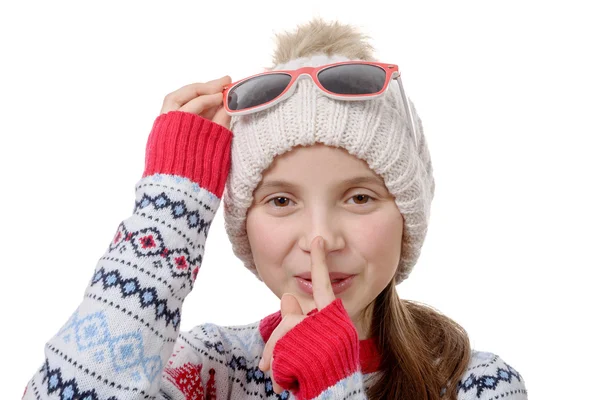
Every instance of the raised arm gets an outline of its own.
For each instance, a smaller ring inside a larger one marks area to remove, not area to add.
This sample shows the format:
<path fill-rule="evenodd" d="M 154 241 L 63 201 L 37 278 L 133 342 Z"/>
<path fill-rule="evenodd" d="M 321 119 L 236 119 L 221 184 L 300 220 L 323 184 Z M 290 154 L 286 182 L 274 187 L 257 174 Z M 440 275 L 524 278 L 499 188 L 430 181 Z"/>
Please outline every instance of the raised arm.
<path fill-rule="evenodd" d="M 24 399 L 93 399 L 112 400 L 157 398 L 161 384 L 161 373 L 173 352 L 180 325 L 182 303 L 192 289 L 205 252 L 204 244 L 213 218 L 219 206 L 229 170 L 232 133 L 226 127 L 192 112 L 175 110 L 165 112 L 156 118 L 147 142 L 145 171 L 135 187 L 135 204 L 131 216 L 119 223 L 106 251 L 99 260 L 88 284 L 82 301 L 59 331 L 46 343 L 43 362 L 27 385 Z M 216 93 L 221 82 L 210 87 Z M 215 95 L 209 100 L 216 104 Z"/>

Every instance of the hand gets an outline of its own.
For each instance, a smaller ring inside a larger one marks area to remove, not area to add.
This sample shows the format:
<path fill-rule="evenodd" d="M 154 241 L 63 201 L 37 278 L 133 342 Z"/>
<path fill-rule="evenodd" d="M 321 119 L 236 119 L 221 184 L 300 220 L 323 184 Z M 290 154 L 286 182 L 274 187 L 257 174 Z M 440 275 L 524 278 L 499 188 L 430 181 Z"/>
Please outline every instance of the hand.
<path fill-rule="evenodd" d="M 223 104 L 223 87 L 231 83 L 231 77 L 227 76 L 204 83 L 195 83 L 187 85 L 165 96 L 161 110 L 161 114 L 167 113 L 171 111 L 180 111 L 192 113 L 199 115 L 224 127 L 230 130 L 230 122 L 231 118 L 225 111 Z"/>
<path fill-rule="evenodd" d="M 303 312 L 298 301 L 295 296 L 289 293 L 285 293 L 281 299 L 281 313 L 282 319 L 278 326 L 275 328 L 265 346 L 261 360 L 258 367 L 264 372 L 268 371 L 271 367 L 273 362 L 273 351 L 277 341 L 307 317 Z M 324 248 L 320 247 L 319 242 L 320 236 L 312 240 L 311 249 L 311 277 L 313 288 L 313 296 L 318 310 L 320 311 L 331 303 L 336 300 L 329 277 L 329 275 Z M 283 393 L 283 388 L 272 378 L 273 390 L 278 394 Z"/>

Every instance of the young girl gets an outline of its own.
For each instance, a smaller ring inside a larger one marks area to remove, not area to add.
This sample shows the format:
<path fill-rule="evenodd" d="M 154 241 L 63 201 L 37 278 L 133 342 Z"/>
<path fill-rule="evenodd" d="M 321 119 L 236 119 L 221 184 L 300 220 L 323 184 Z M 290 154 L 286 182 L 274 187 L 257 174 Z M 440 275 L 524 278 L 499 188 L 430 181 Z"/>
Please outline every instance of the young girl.
<path fill-rule="evenodd" d="M 147 141 L 144 175 L 137 184 L 134 214 L 120 223 L 87 288 L 84 300 L 56 335 L 46 343 L 44 361 L 25 389 L 24 399 L 83 399 L 87 400 L 164 399 L 482 399 L 527 399 L 523 377 L 496 354 L 471 350 L 467 333 L 454 321 L 427 306 L 400 299 L 394 287 L 407 278 L 416 263 L 425 238 L 435 184 L 429 154 L 420 119 L 403 91 L 397 66 L 375 60 L 364 36 L 352 27 L 316 19 L 292 32 L 280 35 L 272 69 L 233 84 L 228 76 L 209 82 L 189 85 L 167 95 Z M 236 255 L 281 301 L 281 309 L 250 325 L 221 327 L 207 322 L 187 332 L 179 332 L 183 299 L 191 292 L 203 258 L 207 233 L 223 197 L 226 229 Z"/>

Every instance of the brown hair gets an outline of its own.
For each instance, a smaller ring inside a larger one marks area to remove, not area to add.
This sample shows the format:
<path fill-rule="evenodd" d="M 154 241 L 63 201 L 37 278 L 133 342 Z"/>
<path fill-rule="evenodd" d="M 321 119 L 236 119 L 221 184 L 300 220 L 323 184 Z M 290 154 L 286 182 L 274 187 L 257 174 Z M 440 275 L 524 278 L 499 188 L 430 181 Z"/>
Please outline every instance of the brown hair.
<path fill-rule="evenodd" d="M 432 307 L 415 301 L 401 299 L 395 289 L 395 283 L 393 278 L 389 285 L 375 298 L 369 337 L 375 337 L 382 356 L 377 382 L 368 386 L 367 394 L 369 399 L 404 399 L 408 400 L 445 399 L 457 400 L 457 385 L 468 365 L 470 358 L 470 343 L 467 332 L 457 323 Z"/>
<path fill-rule="evenodd" d="M 389 284 L 372 303 L 372 320 L 369 337 L 375 337 L 382 356 L 381 364 L 372 384 L 365 383 L 368 399 L 383 399 L 424 400 L 431 399 L 449 399 L 456 400 L 458 382 L 468 366 L 471 352 L 470 343 L 467 332 L 457 323 L 428 305 L 409 300 L 401 300 L 395 288 L 395 280 L 392 279 Z M 273 56 L 273 67 L 299 57 L 309 57 L 316 54 L 341 55 L 351 59 L 358 59 L 368 61 L 378 61 L 373 58 L 373 47 L 365 41 L 370 38 L 361 33 L 357 28 L 334 21 L 330 23 L 324 21 L 320 18 L 316 18 L 311 21 L 297 27 L 295 32 L 287 32 L 276 34 L 277 47 Z"/>

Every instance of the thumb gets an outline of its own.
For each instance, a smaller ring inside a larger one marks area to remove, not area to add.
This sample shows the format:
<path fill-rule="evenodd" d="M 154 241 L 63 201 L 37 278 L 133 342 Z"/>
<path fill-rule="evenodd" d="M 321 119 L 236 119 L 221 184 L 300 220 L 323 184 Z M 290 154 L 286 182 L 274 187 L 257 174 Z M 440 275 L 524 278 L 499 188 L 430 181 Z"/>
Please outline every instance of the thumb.
<path fill-rule="evenodd" d="M 298 301 L 295 296 L 289 293 L 284 293 L 281 299 L 281 313 L 282 319 L 286 315 L 291 314 L 304 315 L 301 307 Z"/>
<path fill-rule="evenodd" d="M 228 129 L 230 129 L 230 125 L 231 117 L 225 112 L 225 108 L 221 105 L 214 115 L 212 119 L 213 121 L 214 122 Z"/>

